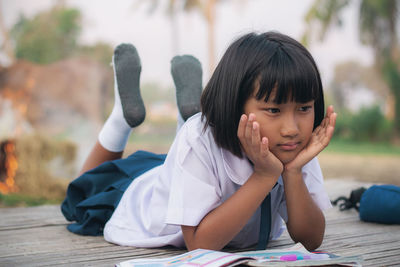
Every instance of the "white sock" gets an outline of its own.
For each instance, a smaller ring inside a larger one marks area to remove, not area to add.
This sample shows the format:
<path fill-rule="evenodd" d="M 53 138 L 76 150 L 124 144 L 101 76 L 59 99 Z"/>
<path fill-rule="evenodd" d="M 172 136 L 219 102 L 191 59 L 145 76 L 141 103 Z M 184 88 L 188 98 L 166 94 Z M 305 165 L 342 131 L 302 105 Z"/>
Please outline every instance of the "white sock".
<path fill-rule="evenodd" d="M 116 47 L 112 60 L 114 75 L 114 106 L 112 111 L 99 134 L 98 139 L 101 145 L 106 149 L 113 152 L 119 152 L 123 151 L 125 147 L 132 129 L 142 123 L 145 118 L 145 107 L 140 92 L 140 79 L 141 65 L 139 56 L 135 47 L 131 44 L 121 44 Z"/>
<path fill-rule="evenodd" d="M 125 147 L 132 129 L 128 124 L 125 119 L 123 113 L 118 87 L 115 70 L 114 66 L 114 98 L 115 100 L 113 109 L 110 115 L 103 126 L 99 134 L 98 139 L 101 145 L 106 149 L 113 152 L 119 152 L 123 151 Z"/>

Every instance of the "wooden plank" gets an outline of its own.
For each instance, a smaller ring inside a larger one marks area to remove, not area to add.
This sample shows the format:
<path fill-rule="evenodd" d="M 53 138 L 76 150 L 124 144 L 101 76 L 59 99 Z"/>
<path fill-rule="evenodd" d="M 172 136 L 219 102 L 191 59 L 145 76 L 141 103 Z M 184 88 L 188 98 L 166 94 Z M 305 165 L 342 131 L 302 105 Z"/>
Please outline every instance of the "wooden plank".
<path fill-rule="evenodd" d="M 81 236 L 73 234 L 67 231 L 66 227 L 68 223 L 61 214 L 59 206 L 42 206 L 27 208 L 0 208 L 0 266 L 111 266 L 121 261 L 133 258 L 158 257 L 167 257 L 185 252 L 184 250 L 173 248 L 149 249 L 118 246 L 105 242 L 103 237 Z M 327 227 L 324 241 L 320 249 L 343 256 L 363 255 L 365 261 L 363 266 L 400 266 L 400 225 L 387 225 L 361 222 L 358 216 L 358 212 L 354 210 L 340 212 L 336 206 L 326 212 Z M 340 195 L 348 196 L 351 190 L 363 185 L 358 183 L 340 183 L 328 181 L 325 185 L 332 199 Z M 294 245 L 287 232 L 278 239 L 270 242 L 269 248 L 280 248 Z"/>
<path fill-rule="evenodd" d="M 53 205 L 47 205 L 43 206 L 34 207 L 10 208 L 1 208 L 0 230 L 27 228 L 38 227 L 49 225 L 65 225 L 67 222 L 60 212 L 60 207 Z"/>

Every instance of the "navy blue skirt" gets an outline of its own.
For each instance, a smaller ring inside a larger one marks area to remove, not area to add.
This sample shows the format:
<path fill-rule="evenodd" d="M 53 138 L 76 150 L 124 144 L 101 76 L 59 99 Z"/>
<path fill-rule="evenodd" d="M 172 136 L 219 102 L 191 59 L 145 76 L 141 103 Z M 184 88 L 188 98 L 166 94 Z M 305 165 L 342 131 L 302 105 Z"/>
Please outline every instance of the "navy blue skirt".
<path fill-rule="evenodd" d="M 126 158 L 107 162 L 83 174 L 70 183 L 67 190 L 66 197 L 61 206 L 61 210 L 65 218 L 73 223 L 68 225 L 67 229 L 72 232 L 77 234 L 98 236 L 103 234 L 104 225 L 108 221 L 118 204 L 123 194 L 133 180 L 145 172 L 153 168 L 162 164 L 165 160 L 166 154 L 156 154 L 144 151 L 138 151 Z"/>

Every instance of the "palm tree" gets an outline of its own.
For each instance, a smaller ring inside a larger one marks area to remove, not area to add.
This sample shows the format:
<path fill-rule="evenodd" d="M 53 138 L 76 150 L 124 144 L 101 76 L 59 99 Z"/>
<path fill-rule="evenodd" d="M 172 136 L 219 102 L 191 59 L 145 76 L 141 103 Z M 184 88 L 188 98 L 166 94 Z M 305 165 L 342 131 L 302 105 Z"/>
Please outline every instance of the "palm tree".
<path fill-rule="evenodd" d="M 172 27 L 173 35 L 173 45 L 174 55 L 178 49 L 178 39 L 179 41 L 178 31 L 176 28 L 176 23 L 175 19 L 176 13 L 180 11 L 178 8 L 182 8 L 183 12 L 193 11 L 191 10 L 200 12 L 205 19 L 207 24 L 207 28 L 208 66 L 209 73 L 212 73 L 215 67 L 215 18 L 216 2 L 222 0 L 169 0 L 168 5 L 167 11 L 170 18 Z M 146 4 L 150 4 L 150 13 L 157 7 L 161 0 L 145 0 Z"/>
<path fill-rule="evenodd" d="M 359 6 L 359 37 L 361 42 L 372 47 L 374 52 L 374 64 L 389 87 L 394 100 L 394 126 L 395 134 L 400 135 L 400 74 L 399 70 L 400 64 L 400 58 L 398 46 L 399 42 L 397 36 L 398 10 L 398 2 L 395 0 L 361 0 Z M 341 14 L 345 8 L 349 6 L 351 0 L 315 0 L 308 12 L 305 18 L 308 26 L 303 39 L 307 44 L 307 41 L 315 31 L 315 27 L 320 27 L 317 31 L 321 40 L 324 38 L 330 26 L 337 26 L 342 24 Z"/>
<path fill-rule="evenodd" d="M 188 11 L 195 10 L 201 13 L 205 19 L 207 24 L 207 33 L 208 61 L 208 67 L 209 73 L 212 73 L 215 67 L 215 14 L 216 4 L 217 0 L 180 0 L 183 1 L 183 11 Z M 169 0 L 169 8 L 171 11 L 176 10 L 176 6 L 179 4 L 177 0 Z M 174 13 L 172 12 L 169 14 L 174 15 Z"/>

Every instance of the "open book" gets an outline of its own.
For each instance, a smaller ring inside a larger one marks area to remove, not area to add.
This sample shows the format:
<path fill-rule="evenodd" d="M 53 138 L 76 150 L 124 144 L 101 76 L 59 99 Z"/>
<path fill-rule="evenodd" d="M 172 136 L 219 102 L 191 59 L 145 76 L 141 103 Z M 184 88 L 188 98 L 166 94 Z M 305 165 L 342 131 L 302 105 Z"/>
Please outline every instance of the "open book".
<path fill-rule="evenodd" d="M 359 256 L 343 257 L 328 253 L 314 253 L 307 251 L 299 242 L 292 247 L 284 249 L 275 249 L 234 253 L 215 251 L 211 250 L 199 249 L 168 258 L 154 259 L 134 259 L 122 262 L 116 265 L 119 267 L 142 267 L 146 266 L 157 267 L 181 267 L 179 266 L 204 267 L 235 266 L 240 264 L 244 264 L 252 266 L 322 266 L 326 265 L 361 266 L 362 258 Z"/>

